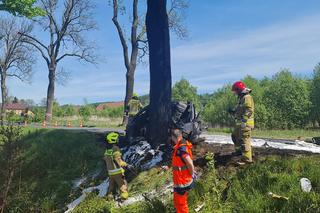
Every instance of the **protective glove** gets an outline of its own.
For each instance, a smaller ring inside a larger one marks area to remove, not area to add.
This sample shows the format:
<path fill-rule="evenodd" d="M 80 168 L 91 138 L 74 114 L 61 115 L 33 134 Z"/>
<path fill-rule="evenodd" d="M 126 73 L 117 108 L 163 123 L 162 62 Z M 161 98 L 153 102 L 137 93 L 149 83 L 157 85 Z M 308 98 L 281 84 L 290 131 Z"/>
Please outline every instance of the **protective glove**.
<path fill-rule="evenodd" d="M 196 180 L 198 177 L 198 175 L 196 171 L 194 171 L 192 175 L 193 180 Z"/>
<path fill-rule="evenodd" d="M 129 165 L 125 162 L 123 160 L 120 164 L 121 167 L 127 167 Z"/>

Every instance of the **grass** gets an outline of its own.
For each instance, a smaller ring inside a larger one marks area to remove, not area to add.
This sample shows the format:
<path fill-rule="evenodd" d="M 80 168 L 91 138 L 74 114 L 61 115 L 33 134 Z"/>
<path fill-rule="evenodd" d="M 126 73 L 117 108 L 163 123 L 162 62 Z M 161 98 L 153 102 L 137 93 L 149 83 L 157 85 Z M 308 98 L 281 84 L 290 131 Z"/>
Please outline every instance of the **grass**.
<path fill-rule="evenodd" d="M 320 208 L 320 169 L 318 164 L 320 157 L 300 157 L 287 159 L 283 157 L 271 157 L 263 160 L 237 173 L 232 180 L 232 184 L 228 194 L 228 200 L 233 203 L 232 209 L 237 212 L 254 212 L 258 210 L 262 212 L 318 212 Z M 299 181 L 303 177 L 310 178 L 313 188 L 312 192 L 308 193 L 301 192 Z M 267 196 L 267 192 L 270 192 L 288 197 L 288 201 L 273 199 Z"/>
<path fill-rule="evenodd" d="M 83 121 L 83 119 L 79 118 L 67 117 L 63 117 L 65 118 L 57 118 L 53 119 L 52 124 L 53 126 L 57 120 L 59 126 L 67 126 L 69 121 L 73 127 L 79 127 L 81 122 L 82 121 L 84 126 L 91 127 L 103 127 L 114 128 L 119 126 L 122 122 L 122 118 L 93 118 L 93 117 L 86 121 Z"/>
<path fill-rule="evenodd" d="M 66 131 L 62 130 L 47 130 L 25 129 L 23 138 L 24 148 L 22 156 L 22 163 L 15 179 L 11 194 L 8 212 L 50 212 L 60 210 L 65 207 L 66 203 L 71 200 L 70 196 L 72 189 L 72 180 L 87 175 L 90 171 L 94 171 L 97 167 L 97 163 L 101 160 L 105 149 L 96 143 L 95 135 L 91 133 Z"/>
<path fill-rule="evenodd" d="M 204 204 L 201 213 L 224 212 L 319 212 L 320 206 L 320 171 L 319 164 L 320 156 L 300 156 L 296 157 L 274 156 L 262 157 L 256 164 L 243 169 L 237 169 L 233 167 L 224 168 L 218 172 L 212 167 L 205 169 L 202 176 L 196 183 L 195 188 L 190 191 L 188 196 L 189 212 L 194 213 L 196 208 L 200 205 Z M 156 212 L 174 212 L 172 201 L 172 196 L 163 196 L 163 197 L 137 203 L 122 208 L 110 207 L 109 212 L 117 213 L 124 212 L 139 212 L 143 213 Z M 159 181 L 157 172 L 146 172 L 137 179 L 139 185 L 147 173 L 149 176 L 146 184 L 156 185 Z M 309 194 L 301 191 L 299 181 L 301 177 L 306 177 L 311 180 L 313 189 Z M 268 196 L 268 192 L 288 197 L 288 201 L 276 199 Z M 84 202 L 83 205 L 89 204 L 91 202 Z M 93 199 L 100 200 L 97 197 Z M 104 201 L 106 206 L 108 202 Z M 149 183 L 150 179 L 153 182 Z M 132 187 L 131 190 L 136 190 Z M 163 202 L 159 200 L 166 200 Z"/>
<path fill-rule="evenodd" d="M 149 192 L 153 190 L 161 190 L 164 185 L 170 184 L 170 183 L 172 179 L 171 172 L 167 171 L 162 171 L 162 169 L 158 168 L 153 168 L 149 170 L 141 172 L 138 176 L 129 183 L 128 188 L 130 192 L 131 197 L 132 196 L 143 193 Z"/>
<path fill-rule="evenodd" d="M 305 130 L 301 129 L 287 130 L 262 130 L 254 129 L 252 132 L 253 137 L 263 138 L 282 139 L 293 139 L 291 140 L 297 139 L 300 137 L 303 139 L 307 138 L 316 137 L 320 137 L 320 130 Z M 209 128 L 208 131 L 209 134 L 227 135 L 231 135 L 232 129 L 230 128 Z"/>
<path fill-rule="evenodd" d="M 243 169 L 236 169 L 232 166 L 217 170 L 211 164 L 203 170 L 203 174 L 189 194 L 189 209 L 191 213 L 195 212 L 197 206 L 205 204 L 200 213 L 223 212 L 318 212 L 320 208 L 320 169 L 319 164 L 320 156 L 300 156 L 296 157 L 278 156 L 261 157 L 255 164 Z M 97 138 L 93 133 L 48 129 L 39 129 L 25 128 L 23 134 L 24 150 L 21 157 L 23 160 L 17 173 L 11 193 L 8 212 L 61 212 L 68 202 L 77 196 L 70 197 L 72 190 L 72 180 L 82 177 L 95 170 L 103 155 L 104 147 L 96 142 Z M 103 198 L 99 198 L 95 192 L 88 195 L 85 201 L 78 206 L 74 212 L 98 212 L 126 213 L 137 212 L 145 213 L 160 212 L 174 212 L 171 192 L 164 196 L 154 198 L 127 206 L 119 208 L 112 202 L 108 202 Z M 129 194 L 133 196 L 155 190 L 160 193 L 171 181 L 171 171 L 163 171 L 159 168 L 154 168 L 142 172 L 129 183 Z M 299 181 L 303 177 L 311 179 L 313 190 L 309 193 L 303 193 L 300 188 Z M 268 196 L 268 192 L 288 197 L 288 201 L 274 199 Z"/>

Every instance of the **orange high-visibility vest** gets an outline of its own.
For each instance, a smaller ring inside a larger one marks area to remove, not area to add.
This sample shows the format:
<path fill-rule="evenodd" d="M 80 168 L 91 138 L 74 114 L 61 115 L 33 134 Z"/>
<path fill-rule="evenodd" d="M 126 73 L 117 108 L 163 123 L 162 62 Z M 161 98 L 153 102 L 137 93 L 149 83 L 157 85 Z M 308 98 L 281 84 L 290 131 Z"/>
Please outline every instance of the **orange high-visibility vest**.
<path fill-rule="evenodd" d="M 190 187 L 193 181 L 192 174 L 191 175 L 189 171 L 184 161 L 183 161 L 181 156 L 177 156 L 177 151 L 178 151 L 180 147 L 186 146 L 186 151 L 189 155 L 192 160 L 192 144 L 188 141 L 182 140 L 177 143 L 174 147 L 172 158 L 172 164 L 173 176 L 174 188 L 185 188 Z"/>

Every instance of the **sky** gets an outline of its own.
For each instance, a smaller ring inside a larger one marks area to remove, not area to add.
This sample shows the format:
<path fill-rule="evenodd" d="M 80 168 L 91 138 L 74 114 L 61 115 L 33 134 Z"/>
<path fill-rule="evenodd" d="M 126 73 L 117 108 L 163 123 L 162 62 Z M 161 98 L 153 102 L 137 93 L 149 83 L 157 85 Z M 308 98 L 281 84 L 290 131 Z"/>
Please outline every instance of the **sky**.
<path fill-rule="evenodd" d="M 171 63 L 173 84 L 182 78 L 187 78 L 198 90 L 198 94 L 211 93 L 222 86 L 250 75 L 256 78 L 271 77 L 280 70 L 286 68 L 300 76 L 310 77 L 316 64 L 320 62 L 320 0 L 314 0 L 225 0 L 189 0 L 189 5 L 184 22 L 188 29 L 189 37 L 183 40 L 178 40 L 172 33 L 171 38 Z M 122 54 L 122 48 L 115 28 L 111 20 L 112 16 L 112 10 L 107 0 L 92 0 L 97 6 L 94 11 L 94 18 L 97 23 L 98 30 L 88 34 L 87 38 L 95 42 L 98 56 L 98 65 L 89 65 L 73 60 L 66 60 L 58 65 L 70 73 L 70 77 L 65 85 L 56 85 L 55 97 L 60 104 L 83 104 L 85 100 L 89 102 L 119 101 L 124 99 L 125 91 L 125 69 Z M 36 51 L 38 60 L 34 67 L 34 72 L 31 85 L 11 78 L 8 84 L 10 95 L 23 99 L 32 99 L 39 103 L 46 95 L 48 80 L 48 73 L 44 61 Z M 136 70 L 135 81 L 135 90 L 139 95 L 148 94 L 149 90 L 149 74 L 148 65 L 140 64 Z M 45 40 L 46 34 L 39 28 L 35 28 L 34 34 Z M 140 4 L 145 4 L 145 0 L 141 0 Z"/>

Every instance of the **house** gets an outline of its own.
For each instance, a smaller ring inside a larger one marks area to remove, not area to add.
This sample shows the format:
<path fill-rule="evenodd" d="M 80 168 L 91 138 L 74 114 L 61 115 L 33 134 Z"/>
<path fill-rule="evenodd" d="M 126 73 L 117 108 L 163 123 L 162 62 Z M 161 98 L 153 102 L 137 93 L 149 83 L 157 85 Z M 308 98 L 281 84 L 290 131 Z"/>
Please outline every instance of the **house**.
<path fill-rule="evenodd" d="M 100 104 L 96 107 L 97 112 L 98 111 L 102 111 L 107 108 L 113 108 L 122 107 L 124 106 L 124 102 L 122 101 L 118 101 L 120 102 L 108 102 Z"/>
<path fill-rule="evenodd" d="M 30 110 L 29 112 L 28 106 L 24 105 L 26 104 L 20 103 L 9 103 L 4 105 L 4 110 L 5 108 L 6 113 L 8 113 L 12 112 L 17 115 L 22 115 L 27 112 L 28 116 L 33 115 L 33 114 Z"/>

